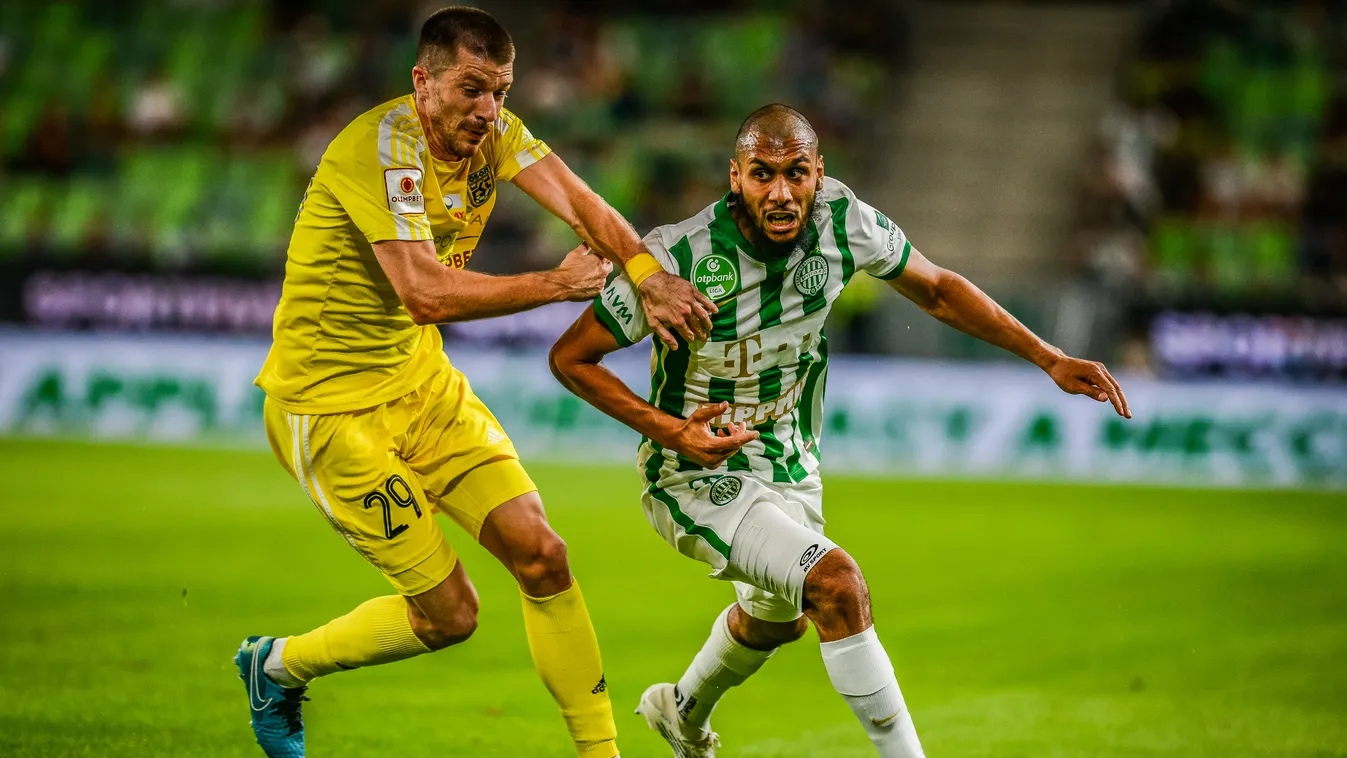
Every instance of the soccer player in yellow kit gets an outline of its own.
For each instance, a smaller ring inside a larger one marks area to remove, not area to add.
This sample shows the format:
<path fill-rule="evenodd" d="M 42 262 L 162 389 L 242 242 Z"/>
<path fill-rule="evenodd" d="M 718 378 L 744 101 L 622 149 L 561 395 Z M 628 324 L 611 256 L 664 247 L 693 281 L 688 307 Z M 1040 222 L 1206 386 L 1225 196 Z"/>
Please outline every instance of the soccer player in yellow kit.
<path fill-rule="evenodd" d="M 465 641 L 475 630 L 478 603 L 474 588 L 432 514 L 444 512 L 499 559 L 519 581 L 529 646 L 539 675 L 558 704 L 580 758 L 613 758 L 619 751 L 597 641 L 581 592 L 569 571 L 564 542 L 550 529 L 538 494 L 507 435 L 446 356 L 435 323 L 503 315 L 561 300 L 590 300 L 601 290 L 613 259 L 638 281 L 655 330 L 667 341 L 705 337 L 715 307 L 686 281 L 663 272 L 633 229 L 502 105 L 513 78 L 514 47 L 507 31 L 486 12 L 454 6 L 431 15 L 421 30 L 412 94 L 389 101 L 358 117 L 331 142 L 304 196 L 289 248 L 283 292 L 274 323 L 274 343 L 256 382 L 267 393 L 263 418 L 274 453 L 334 530 L 391 582 L 398 594 L 376 598 L 310 632 L 286 638 L 248 637 L 235 659 L 249 694 L 255 736 L 271 758 L 301 758 L 305 751 L 300 706 L 309 681 L 335 672 L 401 660 Z M 574 228 L 583 242 L 554 270 L 499 278 L 465 271 L 503 181 L 513 183 Z"/>

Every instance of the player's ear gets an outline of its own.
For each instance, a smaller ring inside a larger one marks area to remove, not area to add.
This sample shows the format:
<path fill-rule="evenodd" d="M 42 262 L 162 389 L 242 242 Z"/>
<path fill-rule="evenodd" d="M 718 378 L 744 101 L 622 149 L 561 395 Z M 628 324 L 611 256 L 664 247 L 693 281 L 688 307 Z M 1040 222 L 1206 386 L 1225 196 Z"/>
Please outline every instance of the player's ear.
<path fill-rule="evenodd" d="M 736 158 L 730 158 L 730 183 L 731 191 L 735 194 L 741 194 L 741 185 L 738 165 Z"/>
<path fill-rule="evenodd" d="M 823 155 L 820 153 L 817 157 L 817 168 L 816 166 L 817 175 L 818 189 L 822 190 L 822 183 L 825 175 Z"/>

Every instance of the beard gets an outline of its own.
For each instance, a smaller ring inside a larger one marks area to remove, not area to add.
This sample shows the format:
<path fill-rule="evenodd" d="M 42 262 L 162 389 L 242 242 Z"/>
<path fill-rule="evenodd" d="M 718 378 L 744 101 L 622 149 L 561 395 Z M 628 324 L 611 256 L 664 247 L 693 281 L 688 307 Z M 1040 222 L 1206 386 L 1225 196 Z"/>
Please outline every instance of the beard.
<path fill-rule="evenodd" d="M 755 248 L 771 258 L 783 259 L 788 258 L 799 248 L 810 249 L 817 240 L 817 233 L 808 222 L 814 217 L 816 193 L 812 193 L 803 205 L 803 211 L 798 229 L 794 237 L 788 240 L 773 240 L 764 230 L 766 213 L 756 216 L 750 211 L 741 194 L 731 191 L 728 204 L 732 214 L 746 218 L 750 232 L 746 237 L 748 242 Z"/>
<path fill-rule="evenodd" d="M 471 143 L 465 128 L 474 127 L 489 133 L 490 125 L 475 119 L 453 120 L 443 112 L 443 105 L 432 93 L 427 97 L 432 115 L 429 119 L 434 141 L 441 150 L 452 158 L 467 159 L 475 155 L 482 142 Z"/>

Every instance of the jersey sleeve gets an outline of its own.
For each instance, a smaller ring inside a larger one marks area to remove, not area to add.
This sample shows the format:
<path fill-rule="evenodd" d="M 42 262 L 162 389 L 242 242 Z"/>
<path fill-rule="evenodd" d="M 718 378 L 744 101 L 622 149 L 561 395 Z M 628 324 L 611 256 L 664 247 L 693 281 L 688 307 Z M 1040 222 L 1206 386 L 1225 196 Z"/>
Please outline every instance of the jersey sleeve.
<path fill-rule="evenodd" d="M 637 289 L 627 274 L 620 267 L 615 269 L 605 288 L 593 302 L 597 319 L 616 339 L 623 348 L 638 343 L 653 333 L 646 318 Z M 676 263 L 664 244 L 658 230 L 654 230 L 644 238 L 643 243 L 652 255 L 659 261 L 666 271 L 678 271 Z"/>
<path fill-rule="evenodd" d="M 426 215 L 423 190 L 424 168 L 416 138 L 387 124 L 382 125 L 344 149 L 330 152 L 323 160 L 330 162 L 326 184 L 356 226 L 370 243 L 393 240 L 414 241 L 434 238 Z"/>
<path fill-rule="evenodd" d="M 550 154 L 551 150 L 543 141 L 533 136 L 529 130 L 520 119 L 508 110 L 502 110 L 496 124 L 497 135 L 491 161 L 496 178 L 503 181 L 510 181 L 521 171 Z"/>
<path fill-rule="evenodd" d="M 879 279 L 892 280 L 901 275 L 905 269 L 912 246 L 899 226 L 881 212 L 856 198 L 854 211 L 859 215 L 848 222 L 855 227 L 848 232 L 852 240 L 851 246 L 858 268 Z"/>

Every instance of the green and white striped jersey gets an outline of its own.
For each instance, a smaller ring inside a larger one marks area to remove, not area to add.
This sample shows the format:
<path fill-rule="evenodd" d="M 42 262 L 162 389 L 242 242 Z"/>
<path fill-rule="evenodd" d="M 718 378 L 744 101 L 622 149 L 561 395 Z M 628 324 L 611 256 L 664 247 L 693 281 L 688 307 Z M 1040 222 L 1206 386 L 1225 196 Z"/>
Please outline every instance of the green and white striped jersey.
<path fill-rule="evenodd" d="M 684 222 L 654 229 L 643 242 L 667 270 L 687 279 L 720 306 L 709 339 L 671 350 L 659 340 L 654 341 L 650 403 L 670 414 L 685 417 L 702 404 L 729 401 L 730 409 L 711 424 L 716 427 L 747 421 L 762 435 L 725 462 L 720 470 L 744 472 L 773 483 L 799 482 L 816 473 L 828 352 L 822 329 L 830 308 L 857 270 L 887 280 L 901 275 L 912 247 L 899 227 L 836 180 L 825 178 L 802 244 L 786 259 L 771 259 L 753 248 L 739 231 L 727 206 L 728 196 Z M 624 347 L 652 334 L 630 278 L 621 273 L 613 278 L 594 303 L 597 317 Z M 650 483 L 663 485 L 677 475 L 705 469 L 650 440 L 643 440 L 639 456 Z"/>

